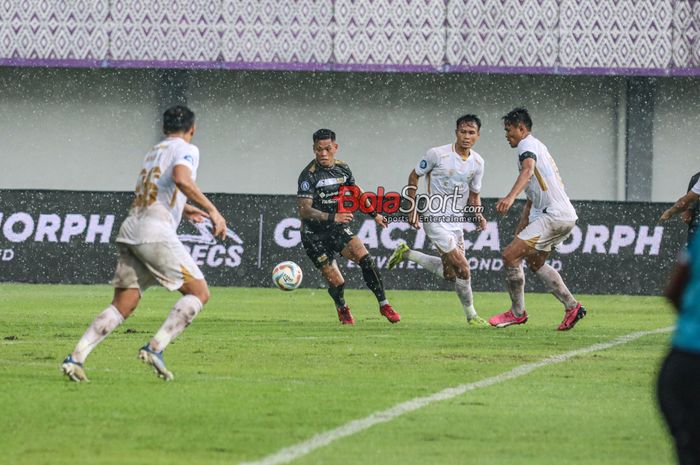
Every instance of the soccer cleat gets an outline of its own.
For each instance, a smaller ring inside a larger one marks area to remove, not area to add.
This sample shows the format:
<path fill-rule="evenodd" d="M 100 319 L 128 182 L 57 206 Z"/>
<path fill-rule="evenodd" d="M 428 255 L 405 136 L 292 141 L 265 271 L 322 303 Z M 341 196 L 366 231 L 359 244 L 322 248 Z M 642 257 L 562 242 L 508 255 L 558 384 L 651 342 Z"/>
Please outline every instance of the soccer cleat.
<path fill-rule="evenodd" d="M 398 264 L 404 260 L 404 256 L 410 249 L 408 245 L 403 241 L 393 252 L 389 259 L 387 266 L 388 269 L 394 269 Z"/>
<path fill-rule="evenodd" d="M 520 317 L 516 317 L 512 311 L 512 309 L 510 309 L 503 313 L 494 316 L 489 319 L 488 322 L 491 325 L 499 328 L 503 328 L 512 325 L 523 324 L 527 322 L 528 318 L 527 312 L 523 310 L 523 315 Z"/>
<path fill-rule="evenodd" d="M 577 305 L 565 311 L 565 315 L 563 320 L 557 329 L 561 331 L 569 330 L 573 328 L 579 320 L 586 316 L 587 312 L 585 308 L 578 302 Z"/>
<path fill-rule="evenodd" d="M 339 320 L 343 325 L 354 325 L 355 321 L 350 311 L 349 307 L 346 304 L 345 306 L 337 309 Z"/>
<path fill-rule="evenodd" d="M 478 315 L 468 320 L 467 321 L 468 326 L 476 326 L 474 327 L 483 326 L 489 326 L 489 322 L 488 322 L 479 316 Z"/>
<path fill-rule="evenodd" d="M 167 369 L 164 361 L 162 352 L 156 352 L 152 350 L 148 344 L 147 344 L 139 350 L 138 358 L 147 364 L 151 365 L 158 376 L 166 381 L 170 381 L 174 379 L 174 374 Z"/>
<path fill-rule="evenodd" d="M 64 374 L 71 380 L 77 382 L 85 381 L 89 381 L 84 371 L 83 364 L 78 362 L 73 359 L 72 354 L 69 354 L 62 363 L 61 367 Z"/>
<path fill-rule="evenodd" d="M 380 307 L 380 313 L 387 318 L 388 321 L 392 323 L 396 323 L 400 321 L 400 316 L 389 304 L 385 304 Z"/>

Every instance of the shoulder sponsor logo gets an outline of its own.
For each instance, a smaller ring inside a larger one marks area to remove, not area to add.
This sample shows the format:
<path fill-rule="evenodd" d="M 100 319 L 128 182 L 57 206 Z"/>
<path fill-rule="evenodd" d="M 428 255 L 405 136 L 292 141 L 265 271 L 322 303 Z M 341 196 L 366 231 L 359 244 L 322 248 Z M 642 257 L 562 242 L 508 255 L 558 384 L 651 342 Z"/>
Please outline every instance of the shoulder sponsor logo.
<path fill-rule="evenodd" d="M 183 158 L 189 162 L 190 164 L 194 165 L 194 157 L 191 155 L 185 155 Z"/>
<path fill-rule="evenodd" d="M 344 183 L 347 179 L 347 178 L 348 177 L 344 176 L 342 177 L 334 178 L 330 178 L 319 180 L 316 185 L 316 187 L 320 187 L 331 186 L 340 184 Z"/>
<path fill-rule="evenodd" d="M 310 188 L 310 184 L 309 182 L 305 180 L 304 182 L 303 180 L 300 187 L 302 191 L 308 191 Z"/>
<path fill-rule="evenodd" d="M 425 160 L 421 160 L 419 165 L 421 169 L 426 169 L 427 167 L 427 161 Z"/>

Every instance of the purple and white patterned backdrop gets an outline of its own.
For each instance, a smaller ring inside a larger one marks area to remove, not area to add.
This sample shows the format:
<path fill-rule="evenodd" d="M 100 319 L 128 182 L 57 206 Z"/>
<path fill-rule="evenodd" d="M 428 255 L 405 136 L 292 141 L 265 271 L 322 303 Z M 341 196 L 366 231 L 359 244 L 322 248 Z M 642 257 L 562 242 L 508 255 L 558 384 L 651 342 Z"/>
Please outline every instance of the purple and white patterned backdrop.
<path fill-rule="evenodd" d="M 673 75 L 700 75 L 700 0 L 233 0 L 1 0 L 0 5 L 0 65 L 29 66 L 174 67 L 331 70 L 524 72 L 551 73 Z"/>

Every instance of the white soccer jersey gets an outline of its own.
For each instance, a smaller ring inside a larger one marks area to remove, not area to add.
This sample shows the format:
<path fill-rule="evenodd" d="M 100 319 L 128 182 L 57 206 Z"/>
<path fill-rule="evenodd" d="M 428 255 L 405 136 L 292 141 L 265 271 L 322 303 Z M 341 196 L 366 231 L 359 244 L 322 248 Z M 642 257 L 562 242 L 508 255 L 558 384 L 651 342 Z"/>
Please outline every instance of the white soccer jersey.
<path fill-rule="evenodd" d="M 522 162 L 528 158 L 535 158 L 535 171 L 525 190 L 527 198 L 532 202 L 530 220 L 543 213 L 551 215 L 558 220 L 575 221 L 578 217 L 566 193 L 556 165 L 546 146 L 532 135 L 528 135 L 517 145 L 518 161 L 518 167 L 522 168 Z"/>
<path fill-rule="evenodd" d="M 441 214 L 431 213 L 431 216 L 464 216 L 464 209 L 467 205 L 469 192 L 480 193 L 485 164 L 483 158 L 475 151 L 471 149 L 469 157 L 465 160 L 457 153 L 453 144 L 449 144 L 429 149 L 424 157 L 419 162 L 415 169 L 416 173 L 420 176 L 425 175 L 429 194 L 452 195 L 457 187 L 461 196 L 454 209 L 451 201 L 446 203 L 445 211 Z"/>
<path fill-rule="evenodd" d="M 173 179 L 173 168 L 178 165 L 188 166 L 192 173 L 192 179 L 196 180 L 196 174 L 199 163 L 199 151 L 197 147 L 176 136 L 164 140 L 152 148 L 146 155 L 138 177 L 135 192 L 135 198 L 128 216 L 122 225 L 117 238 L 117 242 L 132 244 L 167 241 L 177 237 L 175 232 L 180 222 L 187 198 L 177 187 Z"/>

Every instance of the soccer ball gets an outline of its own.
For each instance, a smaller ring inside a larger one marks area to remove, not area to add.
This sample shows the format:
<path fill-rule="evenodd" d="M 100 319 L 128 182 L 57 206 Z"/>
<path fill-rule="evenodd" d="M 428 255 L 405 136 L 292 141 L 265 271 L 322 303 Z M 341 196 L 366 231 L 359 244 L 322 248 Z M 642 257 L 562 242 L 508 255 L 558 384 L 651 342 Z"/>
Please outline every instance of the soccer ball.
<path fill-rule="evenodd" d="M 291 291 L 299 287 L 303 278 L 303 274 L 301 269 L 295 262 L 289 261 L 284 261 L 275 266 L 272 273 L 273 282 L 283 291 Z"/>

